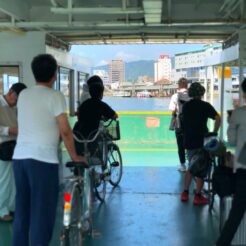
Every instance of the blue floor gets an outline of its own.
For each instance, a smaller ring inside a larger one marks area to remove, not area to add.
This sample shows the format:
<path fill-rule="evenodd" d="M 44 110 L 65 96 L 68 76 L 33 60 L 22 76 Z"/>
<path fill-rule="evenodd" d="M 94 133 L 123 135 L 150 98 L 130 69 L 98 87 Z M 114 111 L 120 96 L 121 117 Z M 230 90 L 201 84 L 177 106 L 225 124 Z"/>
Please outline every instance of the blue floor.
<path fill-rule="evenodd" d="M 215 202 L 215 210 L 210 214 L 208 210 L 208 206 L 196 207 L 192 204 L 192 194 L 188 203 L 184 203 L 180 202 L 180 192 L 182 191 L 183 179 L 184 174 L 180 173 L 173 167 L 125 167 L 124 171 L 124 175 L 120 186 L 114 189 L 108 184 L 107 196 L 104 204 L 95 201 L 94 210 L 94 217 L 93 238 L 85 242 L 85 246 L 133 246 L 138 245 L 149 246 L 212 246 L 219 233 L 218 224 L 219 219 L 218 206 L 218 198 Z M 12 227 L 11 223 L 0 223 L 0 246 L 11 246 Z M 59 206 L 57 213 L 57 221 L 51 246 L 58 246 L 61 226 L 61 206 Z"/>

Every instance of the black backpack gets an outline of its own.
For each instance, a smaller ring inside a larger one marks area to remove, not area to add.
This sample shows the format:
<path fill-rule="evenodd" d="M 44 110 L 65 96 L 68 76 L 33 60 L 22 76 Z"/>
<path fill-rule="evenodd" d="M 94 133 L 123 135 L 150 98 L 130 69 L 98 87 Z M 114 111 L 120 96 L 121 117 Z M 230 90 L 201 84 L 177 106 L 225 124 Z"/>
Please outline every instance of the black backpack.
<path fill-rule="evenodd" d="M 215 168 L 212 178 L 212 184 L 213 190 L 216 195 L 217 193 L 219 197 L 222 198 L 226 196 L 230 196 L 230 195 L 234 194 L 235 190 L 235 175 L 232 168 L 220 165 L 216 167 Z"/>
<path fill-rule="evenodd" d="M 175 127 L 176 132 L 183 132 L 184 125 L 183 121 L 184 123 L 183 115 L 182 111 L 183 107 L 184 104 L 189 101 L 189 98 L 187 92 L 185 93 L 178 93 L 178 104 L 179 112 L 177 112 L 176 121 L 176 129 Z"/>

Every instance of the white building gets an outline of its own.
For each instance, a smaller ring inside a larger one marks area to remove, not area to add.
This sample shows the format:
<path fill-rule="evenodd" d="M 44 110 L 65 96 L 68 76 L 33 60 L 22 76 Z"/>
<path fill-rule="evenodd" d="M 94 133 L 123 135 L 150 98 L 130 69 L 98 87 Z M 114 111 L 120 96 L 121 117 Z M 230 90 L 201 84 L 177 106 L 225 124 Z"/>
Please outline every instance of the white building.
<path fill-rule="evenodd" d="M 101 70 L 97 69 L 98 70 L 93 70 L 93 75 L 98 75 L 103 81 L 104 85 L 108 85 L 110 84 L 109 79 L 109 75 L 107 71 L 106 70 L 102 70 L 101 68 Z"/>
<path fill-rule="evenodd" d="M 212 45 L 207 45 L 205 46 L 201 49 L 193 51 L 186 52 L 175 54 L 175 71 L 176 69 L 175 80 L 177 80 L 181 77 L 184 77 L 191 81 L 203 81 L 206 77 L 205 62 L 205 58 L 221 53 L 222 49 L 221 45 L 219 44 L 216 44 Z M 210 79 L 209 76 L 212 73 L 207 73 L 208 77 L 206 78 Z"/>
<path fill-rule="evenodd" d="M 160 80 L 167 79 L 165 80 L 170 80 L 171 78 L 171 60 L 168 55 L 160 55 L 160 56 L 157 62 L 154 63 L 154 81 L 156 82 Z"/>

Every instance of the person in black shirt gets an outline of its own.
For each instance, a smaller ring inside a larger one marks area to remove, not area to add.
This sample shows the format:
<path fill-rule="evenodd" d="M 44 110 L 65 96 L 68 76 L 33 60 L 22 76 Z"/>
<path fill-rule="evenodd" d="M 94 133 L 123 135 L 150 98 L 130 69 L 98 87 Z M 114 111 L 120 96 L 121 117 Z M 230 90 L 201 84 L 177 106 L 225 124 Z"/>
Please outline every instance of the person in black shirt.
<path fill-rule="evenodd" d="M 214 131 L 216 134 L 220 126 L 220 117 L 212 105 L 207 102 L 201 100 L 205 92 L 205 88 L 197 82 L 191 84 L 190 88 L 188 90 L 188 94 L 193 99 L 183 105 L 183 111 L 184 137 L 184 145 L 187 152 L 189 162 L 191 162 L 191 158 L 199 153 L 199 152 L 203 147 L 204 136 L 208 133 L 207 122 L 209 118 L 215 120 Z M 196 191 L 193 202 L 194 205 L 202 205 L 208 203 L 208 199 L 200 194 L 203 186 L 204 180 L 200 177 L 196 177 Z M 188 168 L 185 176 L 184 189 L 181 195 L 181 201 L 186 202 L 189 198 L 189 188 L 192 178 L 192 176 Z"/>
<path fill-rule="evenodd" d="M 80 138 L 81 136 L 86 139 L 91 139 L 97 131 L 99 127 L 100 120 L 105 119 L 105 120 L 109 119 L 113 119 L 118 117 L 117 113 L 112 109 L 109 105 L 102 101 L 103 96 L 104 88 L 101 78 L 98 76 L 93 76 L 89 79 L 94 81 L 89 87 L 89 91 L 91 98 L 88 99 L 81 104 L 78 109 L 78 120 L 74 127 L 75 134 L 78 133 Z M 75 142 L 77 152 L 79 153 L 82 151 L 83 153 L 83 147 Z M 90 151 L 94 150 L 93 143 L 89 147 Z"/>

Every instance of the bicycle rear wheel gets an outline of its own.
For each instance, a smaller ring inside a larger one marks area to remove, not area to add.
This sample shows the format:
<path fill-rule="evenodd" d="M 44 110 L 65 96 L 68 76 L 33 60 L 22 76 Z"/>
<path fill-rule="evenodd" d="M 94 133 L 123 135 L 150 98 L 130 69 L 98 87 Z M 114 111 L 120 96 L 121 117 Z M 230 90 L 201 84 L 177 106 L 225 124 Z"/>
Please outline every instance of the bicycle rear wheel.
<path fill-rule="evenodd" d="M 120 182 L 122 177 L 123 171 L 123 165 L 122 160 L 121 153 L 118 146 L 116 144 L 112 143 L 108 145 L 108 149 L 107 164 L 108 168 L 110 172 L 110 179 L 109 181 L 112 186 L 117 186 Z"/>
<path fill-rule="evenodd" d="M 76 245 L 81 246 L 83 245 L 83 235 L 81 218 L 82 214 L 82 205 L 81 192 L 79 186 L 74 186 L 71 193 L 71 205 L 70 218 L 70 222 L 68 226 L 64 226 L 64 227 L 61 238 L 61 245 L 64 246 L 72 246 Z"/>
<path fill-rule="evenodd" d="M 91 236 L 92 232 L 92 223 L 93 225 L 92 218 L 92 205 L 93 199 L 92 195 L 93 191 L 93 185 L 90 170 L 86 170 L 85 169 L 83 179 L 84 177 L 84 182 L 82 198 L 83 203 L 82 220 L 82 228 L 84 235 Z"/>
<path fill-rule="evenodd" d="M 93 171 L 93 180 L 95 192 L 96 197 L 102 202 L 105 200 L 106 192 L 106 182 L 104 178 L 104 174 L 103 170 L 102 165 L 98 165 L 100 166 L 95 166 L 94 170 Z"/>

